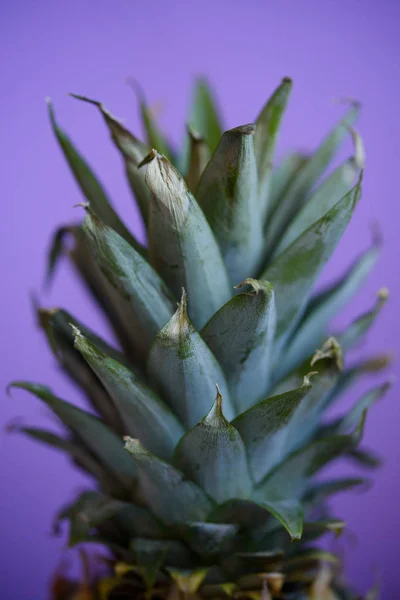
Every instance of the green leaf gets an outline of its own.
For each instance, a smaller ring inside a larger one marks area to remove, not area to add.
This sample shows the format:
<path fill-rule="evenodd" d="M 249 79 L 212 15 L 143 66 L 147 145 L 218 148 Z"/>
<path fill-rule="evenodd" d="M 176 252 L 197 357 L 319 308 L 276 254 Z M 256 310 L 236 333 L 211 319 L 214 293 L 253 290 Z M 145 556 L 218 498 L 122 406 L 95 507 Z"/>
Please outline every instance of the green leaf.
<path fill-rule="evenodd" d="M 222 396 L 217 388 L 217 398 L 209 413 L 181 439 L 175 451 L 174 462 L 183 472 L 219 504 L 234 498 L 246 498 L 250 496 L 252 486 L 249 474 L 245 447 L 237 430 L 225 418 L 222 411 Z"/>
<path fill-rule="evenodd" d="M 390 355 L 378 355 L 367 359 L 356 362 L 342 372 L 335 386 L 327 398 L 324 404 L 324 410 L 332 406 L 337 400 L 341 398 L 346 391 L 362 377 L 365 375 L 374 375 L 387 368 L 391 364 L 393 357 Z"/>
<path fill-rule="evenodd" d="M 102 311 L 106 318 L 110 323 L 121 346 L 131 361 L 135 359 L 134 342 L 132 334 L 125 325 L 129 321 L 130 307 L 102 273 L 91 252 L 85 237 L 81 229 L 77 227 L 64 227 L 56 232 L 51 246 L 47 272 L 47 282 L 54 276 L 54 271 L 62 256 L 66 256 L 71 262 L 78 276 Z M 67 235 L 72 238 L 73 246 L 67 245 Z"/>
<path fill-rule="evenodd" d="M 59 513 L 57 519 L 58 521 L 68 519 L 69 523 L 69 546 L 73 546 L 79 543 L 87 537 L 96 526 L 100 525 L 105 521 L 111 518 L 121 510 L 125 503 L 103 495 L 96 492 L 84 492 L 71 504 L 66 507 Z"/>
<path fill-rule="evenodd" d="M 132 540 L 130 545 L 135 557 L 135 562 L 139 565 L 142 576 L 144 576 L 148 589 L 154 586 L 159 571 L 162 566 L 166 565 L 170 566 L 179 565 L 188 567 L 193 564 L 193 557 L 188 547 L 180 541 L 176 540 L 162 539 L 163 540 L 141 538 L 137 537 Z"/>
<path fill-rule="evenodd" d="M 300 170 L 305 164 L 308 159 L 307 155 L 296 152 L 292 152 L 285 156 L 272 171 L 271 176 L 271 183 L 269 192 L 269 196 L 267 208 L 268 213 L 267 216 L 273 215 L 273 212 L 280 203 L 287 192 L 290 185 Z"/>
<path fill-rule="evenodd" d="M 179 530 L 185 540 L 195 552 L 201 556 L 212 556 L 218 554 L 230 552 L 239 530 L 239 526 L 232 524 L 198 522 L 192 522 L 180 526 Z"/>
<path fill-rule="evenodd" d="M 176 417 L 162 401 L 124 365 L 108 356 L 86 338 L 78 329 L 74 327 L 75 346 L 79 351 L 105 387 L 114 403 L 124 423 L 125 433 L 136 436 L 156 455 L 166 460 L 170 459 L 177 443 L 184 433 L 184 429 Z"/>
<path fill-rule="evenodd" d="M 143 91 L 136 81 L 129 79 L 128 83 L 132 88 L 137 96 L 139 103 L 139 109 L 140 115 L 147 140 L 147 144 L 149 148 L 153 148 L 166 156 L 171 160 L 173 159 L 173 152 L 169 144 L 160 130 L 153 113 L 152 112 L 148 105 Z"/>
<path fill-rule="evenodd" d="M 150 193 L 144 181 L 144 177 L 143 172 L 137 167 L 143 159 L 149 152 L 149 148 L 124 127 L 122 123 L 111 114 L 104 106 L 101 102 L 93 100 L 83 96 L 72 94 L 70 95 L 79 100 L 92 104 L 98 108 L 109 130 L 112 139 L 117 148 L 120 152 L 124 162 L 125 166 L 126 175 L 135 198 L 139 206 L 145 224 L 147 225 L 150 200 Z M 95 207 L 93 205 L 94 210 L 97 212 Z"/>
<path fill-rule="evenodd" d="M 285 499 L 300 498 L 306 490 L 308 479 L 330 462 L 356 447 L 362 436 L 365 418 L 365 413 L 353 432 L 345 435 L 330 435 L 312 441 L 290 455 L 271 472 L 267 476 L 255 489 L 255 500 L 281 498 Z"/>
<path fill-rule="evenodd" d="M 125 448 L 132 456 L 138 472 L 140 493 L 145 503 L 154 515 L 167 525 L 173 525 L 190 521 L 205 520 L 213 505 L 203 491 L 194 483 L 186 479 L 183 473 L 153 455 L 137 440 L 127 437 L 125 441 Z"/>
<path fill-rule="evenodd" d="M 372 405 L 383 397 L 391 386 L 393 382 L 391 379 L 386 382 L 373 388 L 364 394 L 355 404 L 347 414 L 322 427 L 322 430 L 319 435 L 323 435 L 335 433 L 336 434 L 345 433 L 356 425 L 359 421 L 364 411 L 370 408 Z"/>
<path fill-rule="evenodd" d="M 358 184 L 338 202 L 320 219 L 300 236 L 278 257 L 267 268 L 262 275 L 262 279 L 269 280 L 274 287 L 278 312 L 277 336 L 281 343 L 286 340 L 304 311 L 315 282 L 324 266 L 334 251 L 350 219 L 361 194 L 361 176 Z"/>
<path fill-rule="evenodd" d="M 262 539 L 264 534 L 266 524 L 271 524 L 268 515 L 271 515 L 279 521 L 288 532 L 293 539 L 297 539 L 301 538 L 303 518 L 302 510 L 298 502 L 294 499 L 282 499 L 266 500 L 232 500 L 218 506 L 210 516 L 210 521 L 234 523 L 249 531 L 254 541 Z"/>
<path fill-rule="evenodd" d="M 235 296 L 214 315 L 202 331 L 201 335 L 211 349 L 224 371 L 232 393 L 237 401 L 237 407 L 240 413 L 265 396 L 270 378 L 271 356 L 275 325 L 275 311 L 274 292 L 272 286 L 266 281 L 247 279 L 239 287 L 246 284 L 250 286 L 253 290 Z"/>
<path fill-rule="evenodd" d="M 342 346 L 345 350 L 349 349 L 356 343 L 367 333 L 374 323 L 381 310 L 386 303 L 389 297 L 389 293 L 386 288 L 382 288 L 378 293 L 376 302 L 374 307 L 360 316 L 347 327 L 344 331 L 337 335 L 338 338 Z"/>
<path fill-rule="evenodd" d="M 346 522 L 341 520 L 335 519 L 327 519 L 325 520 L 313 521 L 304 523 L 304 532 L 303 541 L 309 541 L 318 539 L 324 535 L 330 532 L 334 533 L 335 537 L 339 537 L 343 531 L 346 526 Z"/>
<path fill-rule="evenodd" d="M 93 491 L 82 493 L 74 502 L 60 512 L 58 516 L 58 520 L 68 519 L 70 524 L 69 533 L 69 545 L 73 546 L 85 540 L 94 528 L 115 517 L 118 521 L 119 514 L 124 511 L 126 515 L 129 515 L 130 527 L 136 531 L 136 535 L 153 535 L 162 532 L 153 517 L 149 514 L 147 510 L 134 504 L 121 501 Z"/>
<path fill-rule="evenodd" d="M 275 248 L 281 237 L 288 225 L 299 211 L 305 202 L 310 191 L 328 166 L 339 148 L 349 132 L 349 128 L 354 122 L 358 116 L 360 107 L 358 103 L 353 103 L 346 116 L 330 133 L 297 173 L 285 195 L 277 206 L 267 228 L 267 253 Z"/>
<path fill-rule="evenodd" d="M 23 389 L 31 393 L 43 401 L 70 430 L 74 432 L 106 468 L 113 474 L 130 490 L 136 478 L 136 468 L 124 451 L 122 440 L 100 420 L 94 416 L 53 395 L 50 389 L 40 385 L 22 381 L 15 381 L 9 385 L 9 389 L 14 388 Z"/>
<path fill-rule="evenodd" d="M 231 424 L 239 431 L 240 435 L 245 443 L 254 480 L 259 481 L 264 478 L 267 473 L 281 461 L 288 451 L 291 441 L 288 437 L 288 425 L 300 404 L 311 389 L 310 374 L 304 378 L 302 386 L 285 393 L 263 400 L 240 415 Z"/>
<path fill-rule="evenodd" d="M 71 457 L 75 465 L 91 476 L 95 478 L 102 488 L 112 491 L 117 491 L 114 479 L 110 477 L 95 457 L 76 439 L 63 437 L 53 432 L 36 427 L 14 426 L 11 429 L 12 432 L 22 433 L 35 440 L 48 445 L 54 448 L 61 450 Z"/>
<path fill-rule="evenodd" d="M 365 487 L 368 482 L 365 478 L 356 478 L 346 477 L 344 478 L 334 479 L 316 483 L 308 490 L 305 499 L 306 502 L 317 506 L 321 506 L 325 500 L 333 495 L 356 488 Z"/>
<path fill-rule="evenodd" d="M 181 296 L 181 287 L 185 288 L 191 300 L 189 316 L 195 327 L 200 328 L 231 295 L 230 284 L 223 260 L 216 241 L 203 213 L 194 198 L 188 190 L 183 179 L 165 157 L 153 152 L 142 162 L 146 165 L 145 180 L 153 195 L 151 204 L 149 234 L 149 254 L 151 263 L 177 297 Z"/>
<path fill-rule="evenodd" d="M 38 312 L 38 320 L 44 331 L 51 347 L 57 359 L 69 375 L 86 393 L 92 405 L 95 409 L 114 431 L 122 433 L 120 418 L 103 386 L 79 354 L 74 348 L 74 340 L 71 325 L 77 327 L 104 352 L 125 361 L 122 354 L 65 311 L 57 308 L 49 310 L 41 308 Z"/>
<path fill-rule="evenodd" d="M 295 367 L 306 356 L 311 354 L 315 348 L 319 346 L 326 335 L 329 322 L 359 289 L 375 266 L 381 250 L 375 245 L 360 256 L 340 279 L 330 286 L 311 298 L 304 315 L 298 328 L 284 350 L 279 371 L 281 376 Z"/>
<path fill-rule="evenodd" d="M 210 151 L 206 141 L 201 137 L 199 133 L 190 127 L 188 127 L 189 145 L 189 164 L 186 177 L 187 186 L 194 195 L 198 185 L 198 184 L 210 158 Z"/>
<path fill-rule="evenodd" d="M 263 239 L 258 194 L 257 166 L 253 146 L 254 125 L 250 124 L 232 129 L 224 133 L 202 176 L 196 193 L 196 197 L 210 225 L 219 244 L 228 272 L 233 283 L 241 282 L 244 278 L 254 276 L 258 270 L 263 250 Z"/>
<path fill-rule="evenodd" d="M 302 538 L 304 514 L 301 504 L 295 498 L 288 498 L 282 499 L 278 497 L 274 498 L 271 497 L 270 499 L 258 502 L 258 504 L 270 512 L 283 526 L 288 532 L 293 541 Z"/>
<path fill-rule="evenodd" d="M 85 160 L 75 147 L 70 139 L 67 135 L 58 125 L 56 120 L 53 106 L 50 100 L 48 100 L 48 107 L 51 125 L 65 157 L 76 180 L 82 192 L 93 209 L 106 224 L 113 229 L 128 242 L 139 252 L 143 252 L 143 248 L 135 239 L 125 226 L 113 208 L 104 189 Z"/>
<path fill-rule="evenodd" d="M 373 469 L 380 468 L 383 463 L 382 459 L 375 453 L 371 450 L 366 448 L 354 448 L 349 451 L 346 456 L 354 462 L 360 467 L 367 469 Z"/>
<path fill-rule="evenodd" d="M 221 123 L 221 118 L 218 107 L 211 88 L 206 79 L 202 78 L 198 78 L 195 83 L 193 98 L 189 118 L 189 125 L 195 129 L 207 142 L 211 151 L 214 151 L 218 144 L 222 135 L 223 129 Z"/>
<path fill-rule="evenodd" d="M 145 260 L 122 238 L 114 231 L 102 223 L 90 209 L 86 209 L 86 213 L 83 228 L 86 238 L 98 264 L 109 282 L 116 288 L 130 310 L 130 321 L 124 325 L 131 332 L 132 342 L 136 348 L 139 359 L 144 360 L 158 332 L 165 324 L 173 313 L 173 302 L 169 290 L 157 274 Z"/>
<path fill-rule="evenodd" d="M 289 450 L 291 451 L 304 444 L 313 434 L 319 425 L 320 416 L 325 409 L 330 395 L 340 378 L 343 365 L 343 357 L 341 349 L 335 338 L 329 338 L 323 345 L 321 349 L 317 350 L 313 356 L 310 363 L 311 368 L 316 369 L 317 375 L 313 382 L 312 388 L 298 407 L 293 417 L 287 427 L 287 439 L 289 443 Z M 307 370 L 309 367 L 307 360 Z"/>
<path fill-rule="evenodd" d="M 228 389 L 223 372 L 214 356 L 204 341 L 191 324 L 186 314 L 186 295 L 183 291 L 181 302 L 176 312 L 168 323 L 158 334 L 149 354 L 148 365 L 148 372 L 151 381 L 182 421 L 187 428 L 192 427 L 207 414 L 213 401 L 216 382 L 220 386 L 224 399 L 224 407 L 226 416 L 230 421 L 235 413 L 230 401 Z"/>
<path fill-rule="evenodd" d="M 356 177 L 359 172 L 364 166 L 364 150 L 362 141 L 359 135 L 353 129 L 352 131 L 355 147 L 355 156 L 346 160 L 329 175 L 316 189 L 309 198 L 290 224 L 280 241 L 276 250 L 274 256 L 281 254 L 291 243 L 319 219 L 339 201 L 347 192 L 354 183 Z"/>
<path fill-rule="evenodd" d="M 261 110 L 256 121 L 256 131 L 254 137 L 254 147 L 257 164 L 258 175 L 261 219 L 264 224 L 265 218 L 268 211 L 269 196 L 272 179 L 272 164 L 280 126 L 283 115 L 285 111 L 292 87 L 292 80 L 286 77 L 282 81 L 271 97 Z"/>

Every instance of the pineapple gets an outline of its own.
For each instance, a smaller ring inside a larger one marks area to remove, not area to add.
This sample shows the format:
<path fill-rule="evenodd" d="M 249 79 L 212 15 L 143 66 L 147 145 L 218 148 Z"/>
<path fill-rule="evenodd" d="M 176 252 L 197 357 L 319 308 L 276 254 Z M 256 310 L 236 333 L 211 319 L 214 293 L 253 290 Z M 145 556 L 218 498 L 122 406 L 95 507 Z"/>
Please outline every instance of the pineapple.
<path fill-rule="evenodd" d="M 343 355 L 368 331 L 386 300 L 387 290 L 381 290 L 374 306 L 335 337 L 329 336 L 328 322 L 358 288 L 376 263 L 381 246 L 377 239 L 350 266 L 342 277 L 316 294 L 318 276 L 335 249 L 361 196 L 364 153 L 361 139 L 352 127 L 361 107 L 351 102 L 345 116 L 311 155 L 293 153 L 272 169 L 279 128 L 293 84 L 285 77 L 254 122 L 224 132 L 212 93 L 204 79 L 197 82 L 184 148 L 177 154 L 160 132 L 141 93 L 139 100 L 147 142 L 141 142 L 99 102 L 75 96 L 98 109 L 124 162 L 126 174 L 147 230 L 147 247 L 142 246 L 118 216 L 95 174 L 56 121 L 53 105 L 49 102 L 50 123 L 85 199 L 83 223 L 62 227 L 55 233 L 49 257 L 48 276 L 52 278 L 60 257 L 67 256 L 112 326 L 117 344 L 113 347 L 64 309 L 37 308 L 38 320 L 59 363 L 86 394 L 93 410 L 87 412 L 60 398 L 43 385 L 21 381 L 11 384 L 40 398 L 65 425 L 65 436 L 33 427 L 20 428 L 30 436 L 66 452 L 97 484 L 61 510 L 58 519 L 69 521 L 69 544 L 100 543 L 110 549 L 115 562 L 107 577 L 89 576 L 73 593 L 75 598 L 274 598 L 310 600 L 355 598 L 338 578 L 338 558 L 317 545 L 325 533 L 340 534 L 345 524 L 330 514 L 329 498 L 336 493 L 362 486 L 364 478 L 321 479 L 321 469 L 343 455 L 359 465 L 373 466 L 377 460 L 369 450 L 359 448 L 367 409 L 386 392 L 388 382 L 372 389 L 356 402 L 350 412 L 332 421 L 324 414 L 361 375 L 383 369 L 389 360 L 382 355 L 348 366 Z M 324 177 L 340 145 L 350 134 L 354 143 L 354 154 Z M 70 597 L 70 585 L 59 575 L 54 588 L 54 598 Z"/>

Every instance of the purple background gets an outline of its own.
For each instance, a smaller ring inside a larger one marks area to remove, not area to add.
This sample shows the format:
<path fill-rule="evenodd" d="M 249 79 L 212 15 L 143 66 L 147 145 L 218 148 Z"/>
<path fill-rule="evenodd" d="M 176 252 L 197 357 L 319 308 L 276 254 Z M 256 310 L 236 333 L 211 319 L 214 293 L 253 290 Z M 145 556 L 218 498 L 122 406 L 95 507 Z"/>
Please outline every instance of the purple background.
<path fill-rule="evenodd" d="M 129 0 L 97 1 L 3 0 L 0 7 L 2 52 L 1 177 L 1 390 L 10 379 L 23 378 L 45 382 L 73 401 L 82 401 L 58 372 L 42 336 L 33 323 L 29 294 L 34 290 L 41 292 L 45 253 L 51 231 L 58 224 L 79 217 L 71 205 L 82 200 L 51 134 L 43 99 L 50 94 L 54 100 L 58 117 L 100 175 L 122 215 L 134 226 L 136 217 L 118 157 L 95 110 L 65 96 L 70 90 L 100 99 L 119 117 L 124 117 L 132 129 L 138 132 L 135 99 L 123 81 L 130 74 L 142 83 L 151 101 L 162 105 L 162 124 L 175 142 L 181 140 L 192 76 L 205 72 L 215 84 L 229 127 L 249 122 L 283 75 L 292 75 L 296 85 L 281 137 L 280 154 L 292 145 L 311 149 L 342 111 L 330 101 L 334 97 L 351 95 L 363 101 L 364 111 L 359 126 L 366 143 L 368 160 L 363 199 L 341 245 L 324 274 L 327 279 L 344 267 L 370 241 L 369 224 L 378 220 L 386 237 L 383 258 L 361 293 L 339 320 L 344 323 L 373 302 L 376 290 L 383 285 L 390 287 L 393 297 L 363 350 L 397 350 L 400 331 L 397 309 L 400 297 L 398 224 L 400 213 L 397 187 L 400 124 L 397 113 L 400 102 L 398 22 L 400 5 L 396 0 L 265 0 L 139 1 Z M 19 436 L 0 433 L 1 454 L 1 596 L 21 600 L 45 599 L 49 576 L 59 560 L 65 539 L 50 537 L 50 520 L 56 509 L 86 484 L 84 478 L 75 472 L 64 457 Z M 399 409 L 396 386 L 369 416 L 365 442 L 386 457 L 385 467 L 377 474 L 374 488 L 366 496 L 344 496 L 336 501 L 335 513 L 350 522 L 351 542 L 343 543 L 348 561 L 348 572 L 360 591 L 366 590 L 380 571 L 385 581 L 384 599 L 395 598 L 400 579 L 396 551 L 400 534 L 398 511 L 399 486 L 397 465 Z M 50 296 L 43 296 L 44 303 L 63 305 L 108 335 L 99 316 L 64 264 Z M 5 425 L 17 415 L 25 422 L 49 424 L 49 416 L 40 403 L 20 391 L 11 400 L 2 392 L 1 420 Z"/>

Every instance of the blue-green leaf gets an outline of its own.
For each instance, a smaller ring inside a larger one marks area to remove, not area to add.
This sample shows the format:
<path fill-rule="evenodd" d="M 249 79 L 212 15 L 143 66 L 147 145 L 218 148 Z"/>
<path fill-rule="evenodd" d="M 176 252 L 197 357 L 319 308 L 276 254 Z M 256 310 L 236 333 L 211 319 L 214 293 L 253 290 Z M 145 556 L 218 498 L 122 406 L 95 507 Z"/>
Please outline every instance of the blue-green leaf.
<path fill-rule="evenodd" d="M 163 531 L 146 509 L 131 503 L 124 502 L 96 492 L 92 491 L 82 493 L 75 501 L 60 512 L 57 520 L 68 519 L 70 524 L 69 531 L 69 545 L 72 546 L 86 539 L 90 534 L 92 529 L 97 527 L 109 519 L 114 519 L 117 524 L 119 521 L 119 516 L 124 512 L 124 518 L 129 517 L 131 531 L 135 531 L 135 535 L 147 535 L 152 536 L 163 535 Z"/>
<path fill-rule="evenodd" d="M 344 349 L 348 350 L 356 343 L 367 333 L 374 323 L 381 310 L 386 303 L 389 297 L 389 293 L 386 288 L 382 288 L 378 293 L 377 300 L 373 308 L 362 314 L 355 320 L 343 331 L 336 336 Z"/>
<path fill-rule="evenodd" d="M 213 406 L 208 414 L 192 429 L 185 435 L 179 443 L 175 452 L 174 462 L 188 477 L 194 481 L 212 498 L 219 504 L 234 498 L 248 498 L 252 487 L 247 464 L 246 449 L 238 432 L 225 418 L 222 411 L 222 397 L 217 389 L 217 397 Z"/>
<path fill-rule="evenodd" d="M 353 129 L 353 135 L 355 146 L 355 156 L 346 160 L 329 175 L 316 189 L 310 196 L 303 207 L 295 217 L 288 227 L 274 252 L 274 256 L 278 256 L 296 239 L 340 200 L 354 184 L 356 176 L 364 166 L 364 150 L 362 141 L 359 135 Z"/>
<path fill-rule="evenodd" d="M 309 478 L 330 462 L 356 447 L 362 436 L 365 419 L 365 412 L 353 433 L 342 435 L 331 435 L 312 441 L 292 454 L 272 471 L 267 476 L 255 489 L 255 498 L 264 500 L 269 498 L 298 499 L 304 494 Z"/>
<path fill-rule="evenodd" d="M 139 357 L 144 360 L 158 332 L 172 316 L 174 303 L 167 287 L 150 265 L 122 238 L 115 231 L 103 224 L 91 210 L 87 208 L 83 228 L 89 245 L 103 273 L 111 284 L 116 288 L 123 299 L 129 311 L 130 320 L 124 325 L 128 330 Z"/>
<path fill-rule="evenodd" d="M 308 159 L 308 156 L 299 152 L 292 152 L 285 156 L 272 171 L 271 176 L 271 183 L 269 191 L 269 195 L 267 209 L 267 218 L 269 218 L 280 203 L 287 192 L 290 185 L 299 171 L 304 165 Z"/>
<path fill-rule="evenodd" d="M 360 419 L 364 411 L 370 408 L 372 405 L 383 397 L 391 386 L 393 381 L 388 379 L 385 383 L 373 388 L 364 394 L 355 404 L 347 414 L 322 427 L 318 435 L 324 435 L 333 433 L 338 434 L 345 433 L 354 427 Z"/>
<path fill-rule="evenodd" d="M 64 437 L 50 431 L 39 428 L 13 425 L 10 429 L 13 432 L 20 432 L 35 440 L 48 445 L 64 452 L 71 457 L 75 465 L 82 469 L 85 473 L 90 475 L 105 489 L 112 491 L 116 490 L 115 480 L 109 476 L 98 460 L 89 452 L 87 448 L 79 442 L 79 440 L 72 437 Z"/>
<path fill-rule="evenodd" d="M 83 96 L 70 94 L 75 98 L 94 105 L 98 108 L 109 130 L 112 140 L 120 152 L 124 161 L 125 167 L 126 175 L 135 198 L 138 204 L 145 223 L 148 221 L 148 216 L 150 200 L 150 193 L 144 181 L 144 173 L 137 167 L 143 159 L 149 152 L 149 148 L 124 127 L 123 124 L 108 111 L 101 102 L 93 100 Z M 92 208 L 96 211 L 94 204 Z"/>
<path fill-rule="evenodd" d="M 359 113 L 360 107 L 357 103 L 353 103 L 346 116 L 330 133 L 297 173 L 285 195 L 277 206 L 267 228 L 267 253 L 275 248 L 285 230 L 294 217 L 299 211 L 305 202 L 310 191 L 323 173 L 329 164 L 349 132 L 349 128 L 355 121 Z"/>
<path fill-rule="evenodd" d="M 281 461 L 290 448 L 292 442 L 288 435 L 288 425 L 300 404 L 311 389 L 310 374 L 304 378 L 302 386 L 285 393 L 268 398 L 252 407 L 237 417 L 232 424 L 239 432 L 246 446 L 253 475 L 256 482 L 264 478 L 267 473 Z"/>
<path fill-rule="evenodd" d="M 105 387 L 119 412 L 124 424 L 125 434 L 134 435 L 153 453 L 166 460 L 170 459 L 177 443 L 184 433 L 184 428 L 173 413 L 159 398 L 124 365 L 108 356 L 82 335 L 78 329 L 74 327 L 75 347 L 79 351 Z"/>
<path fill-rule="evenodd" d="M 165 157 L 153 152 L 143 162 L 146 167 L 145 180 L 152 193 L 149 233 L 149 254 L 151 263 L 178 298 L 181 294 L 181 287 L 185 288 L 191 300 L 189 316 L 195 327 L 202 327 L 207 321 L 232 295 L 226 269 L 216 241 L 203 213 L 181 177 Z"/>
<path fill-rule="evenodd" d="M 205 520 L 213 505 L 211 501 L 205 494 L 202 489 L 192 482 L 186 479 L 185 475 L 171 465 L 154 456 L 137 440 L 127 437 L 125 441 L 125 448 L 131 454 L 138 473 L 140 494 L 147 506 L 155 516 L 168 526 L 191 521 Z"/>
<path fill-rule="evenodd" d="M 313 297 L 310 301 L 298 329 L 288 343 L 279 362 L 280 366 L 279 371 L 280 376 L 294 368 L 306 356 L 311 354 L 320 345 L 327 334 L 328 325 L 330 321 L 358 290 L 368 276 L 375 265 L 381 250 L 375 245 L 360 256 L 340 279 Z"/>
<path fill-rule="evenodd" d="M 230 551 L 232 545 L 235 540 L 239 530 L 238 526 L 233 524 L 196 522 L 193 522 L 180 526 L 179 530 L 185 540 L 195 552 L 201 556 L 211 556 Z"/>
<path fill-rule="evenodd" d="M 206 141 L 199 133 L 192 128 L 188 126 L 189 146 L 189 163 L 186 176 L 186 182 L 190 191 L 194 194 L 204 171 L 210 158 L 210 151 Z"/>
<path fill-rule="evenodd" d="M 222 131 L 221 118 L 218 106 L 210 85 L 205 78 L 197 78 L 195 85 L 188 123 L 192 127 L 207 141 L 211 151 L 214 151 L 218 144 L 222 135 Z"/>
<path fill-rule="evenodd" d="M 236 400 L 239 411 L 245 410 L 255 402 L 265 397 L 270 378 L 271 356 L 275 327 L 275 311 L 274 292 L 272 286 L 266 281 L 247 279 L 241 285 L 249 285 L 253 290 L 235 296 L 214 315 L 201 332 L 202 336 L 210 347 L 223 369 L 232 393 Z"/>
<path fill-rule="evenodd" d="M 259 198 L 261 219 L 264 223 L 268 210 L 269 198 L 271 183 L 272 168 L 274 153 L 278 137 L 279 130 L 282 118 L 285 111 L 292 87 L 292 79 L 285 77 L 279 86 L 261 110 L 256 121 L 256 131 L 254 137 L 254 149 L 257 162 L 257 166 L 259 186 Z"/>
<path fill-rule="evenodd" d="M 135 466 L 126 454 L 122 440 L 98 418 L 63 400 L 53 395 L 50 389 L 40 385 L 22 381 L 17 381 L 10 384 L 9 388 L 17 388 L 26 390 L 45 402 L 63 423 L 75 433 L 108 470 L 129 488 L 132 488 L 136 475 Z"/>
<path fill-rule="evenodd" d="M 192 427 L 206 415 L 212 404 L 215 392 L 215 385 L 218 384 L 224 397 L 224 411 L 228 420 L 232 419 L 235 413 L 230 400 L 228 387 L 222 370 L 212 352 L 190 322 L 186 312 L 186 295 L 183 291 L 181 302 L 176 312 L 171 319 L 159 333 L 151 349 L 148 361 L 148 371 L 151 381 L 182 421 L 187 428 Z"/>
<path fill-rule="evenodd" d="M 278 314 L 277 337 L 281 343 L 287 339 L 304 311 L 316 280 L 320 272 L 334 251 L 344 231 L 350 220 L 361 193 L 361 177 L 358 184 L 338 202 L 320 219 L 300 236 L 278 257 L 269 265 L 262 275 L 262 279 L 269 280 L 274 287 Z"/>
<path fill-rule="evenodd" d="M 196 192 L 196 197 L 210 225 L 219 244 L 231 281 L 235 284 L 247 277 L 255 276 L 259 267 L 263 249 L 262 223 L 258 195 L 257 165 L 253 147 L 253 135 L 256 127 L 251 124 L 232 129 L 224 133 L 203 174 Z"/>
<path fill-rule="evenodd" d="M 66 159 L 77 182 L 87 200 L 91 205 L 93 209 L 106 224 L 113 229 L 128 242 L 139 252 L 143 252 L 143 247 L 138 243 L 127 229 L 113 208 L 103 187 L 91 169 L 65 132 L 59 127 L 56 120 L 53 105 L 49 99 L 48 106 L 51 125 Z"/>
<path fill-rule="evenodd" d="M 173 159 L 173 152 L 170 145 L 161 131 L 157 123 L 153 112 L 149 107 L 142 89 L 137 82 L 130 78 L 129 77 L 128 82 L 136 94 L 139 102 L 139 111 L 144 131 L 146 135 L 148 148 L 153 148 L 166 156 L 171 160 Z"/>

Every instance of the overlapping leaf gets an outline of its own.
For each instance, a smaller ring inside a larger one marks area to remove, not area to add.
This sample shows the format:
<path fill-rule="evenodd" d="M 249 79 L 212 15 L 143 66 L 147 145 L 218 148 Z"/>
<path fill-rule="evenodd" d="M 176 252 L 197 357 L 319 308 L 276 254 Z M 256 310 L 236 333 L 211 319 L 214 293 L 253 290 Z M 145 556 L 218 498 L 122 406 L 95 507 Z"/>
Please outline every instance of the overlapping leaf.
<path fill-rule="evenodd" d="M 237 407 L 241 413 L 256 401 L 263 399 L 268 387 L 270 376 L 272 346 L 275 332 L 275 309 L 274 292 L 272 286 L 266 281 L 247 279 L 241 285 L 247 285 L 251 287 L 251 291 L 240 294 L 234 297 L 219 310 L 207 324 L 201 333 L 203 337 L 223 368 L 230 388 L 236 399 Z"/>
<path fill-rule="evenodd" d="M 149 148 L 124 127 L 124 125 L 107 110 L 102 103 L 83 96 L 72 94 L 73 97 L 88 103 L 92 104 L 98 108 L 109 130 L 112 140 L 120 152 L 124 161 L 127 178 L 135 198 L 138 204 L 145 223 L 148 223 L 148 217 L 150 198 L 150 193 L 144 181 L 144 173 L 137 167 L 143 159 L 148 153 Z M 93 209 L 97 212 L 94 204 Z"/>
<path fill-rule="evenodd" d="M 136 476 L 136 470 L 134 464 L 126 454 L 122 440 L 98 418 L 53 395 L 50 389 L 40 385 L 22 381 L 17 381 L 10 384 L 9 388 L 16 388 L 23 389 L 31 393 L 47 404 L 63 423 L 73 431 L 110 472 L 129 488 L 133 486 Z"/>
<path fill-rule="evenodd" d="M 192 429 L 181 440 L 175 452 L 174 462 L 188 477 L 194 481 L 212 498 L 219 504 L 234 498 L 246 498 L 250 496 L 252 486 L 248 469 L 245 446 L 237 430 L 224 417 L 222 409 L 222 397 L 218 389 L 216 400 L 209 413 Z"/>
<path fill-rule="evenodd" d="M 159 459 L 145 449 L 139 441 L 131 438 L 126 438 L 125 445 L 127 451 L 132 455 L 131 460 L 135 465 L 138 472 L 140 493 L 146 504 L 153 514 L 167 525 L 172 525 L 192 521 L 200 521 L 205 520 L 213 505 L 211 501 L 200 487 L 185 478 L 184 474 L 176 469 L 171 465 Z"/>
<path fill-rule="evenodd" d="M 122 238 L 115 231 L 103 224 L 91 210 L 87 208 L 83 228 L 88 243 L 103 273 L 130 307 L 130 321 L 126 324 L 126 328 L 132 330 L 132 341 L 135 345 L 139 358 L 143 360 L 147 355 L 148 351 L 158 332 L 165 324 L 173 313 L 173 301 L 169 291 L 164 283 L 143 257 L 139 254 Z"/>
<path fill-rule="evenodd" d="M 181 287 L 185 288 L 191 300 L 189 316 L 195 327 L 202 327 L 212 315 L 232 294 L 225 266 L 220 252 L 212 232 L 199 206 L 187 188 L 183 179 L 165 157 L 153 152 L 143 162 L 146 167 L 145 180 L 152 193 L 149 233 L 149 254 L 151 263 L 178 298 L 181 294 Z"/>
<path fill-rule="evenodd" d="M 315 282 L 322 269 L 332 254 L 350 220 L 361 193 L 361 177 L 356 186 L 330 209 L 326 214 L 302 234 L 281 254 L 269 265 L 262 275 L 262 279 L 269 281 L 274 287 L 278 312 L 277 337 L 282 341 L 286 340 L 303 313 Z"/>
<path fill-rule="evenodd" d="M 258 197 L 258 188 L 257 167 L 253 144 L 254 125 L 250 124 L 232 129 L 224 133 L 202 176 L 196 192 L 196 197 L 211 227 L 218 242 L 232 282 L 237 283 L 247 277 L 251 277 L 256 275 L 263 252 L 263 238 L 261 214 Z"/>
<path fill-rule="evenodd" d="M 256 129 L 254 139 L 254 147 L 257 164 L 259 191 L 259 199 L 261 219 L 264 224 L 269 208 L 269 199 L 272 180 L 272 164 L 280 126 L 281 122 L 292 88 L 292 83 L 291 79 L 286 77 L 261 110 L 256 120 Z"/>
<path fill-rule="evenodd" d="M 226 417 L 230 420 L 234 417 L 234 412 L 225 378 L 221 368 L 209 348 L 190 322 L 187 316 L 186 307 L 186 295 L 183 291 L 181 302 L 175 314 L 167 324 L 159 333 L 151 349 L 148 361 L 148 371 L 150 379 L 185 425 L 187 427 L 192 427 L 206 415 L 210 409 L 215 393 L 215 385 L 218 384 L 224 397 L 224 409 Z"/>
<path fill-rule="evenodd" d="M 139 438 L 148 449 L 158 456 L 166 460 L 171 459 L 174 448 L 184 432 L 184 428 L 173 413 L 169 409 L 150 389 L 123 364 L 108 356 L 86 338 L 79 330 L 75 327 L 75 346 L 96 374 L 110 395 L 123 421 L 125 433 Z"/>

